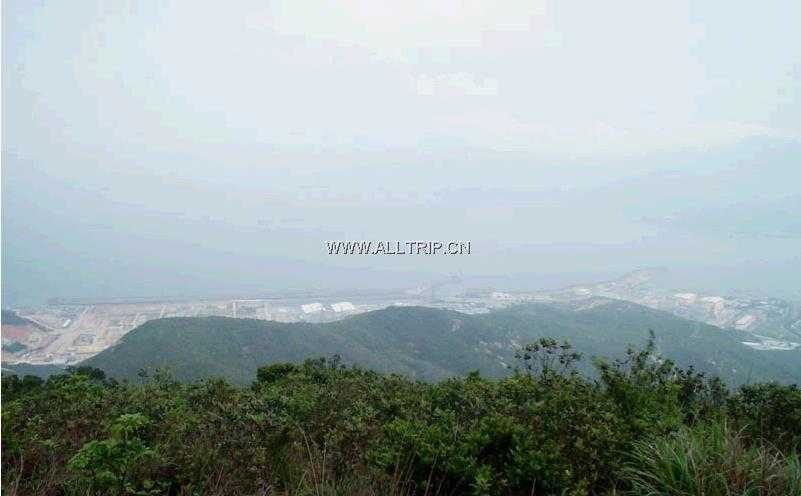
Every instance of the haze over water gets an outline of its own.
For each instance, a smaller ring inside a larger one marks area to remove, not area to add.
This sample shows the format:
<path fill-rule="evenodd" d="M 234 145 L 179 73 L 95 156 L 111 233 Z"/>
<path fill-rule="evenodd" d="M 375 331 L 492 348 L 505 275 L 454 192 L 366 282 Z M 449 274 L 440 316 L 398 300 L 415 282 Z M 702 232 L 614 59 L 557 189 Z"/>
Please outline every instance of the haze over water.
<path fill-rule="evenodd" d="M 339 2 L 325 9 L 309 2 L 239 2 L 224 11 L 194 2 L 163 4 L 88 2 L 5 2 L 3 6 L 2 291 L 4 306 L 38 303 L 52 297 L 75 298 L 243 295 L 269 291 L 408 287 L 453 275 L 502 288 L 535 288 L 608 278 L 642 267 L 669 267 L 683 285 L 720 291 L 743 290 L 801 299 L 801 99 L 801 4 L 789 1 L 755 4 L 669 2 L 658 6 L 636 2 L 510 2 L 406 2 L 390 11 L 369 2 Z M 324 241 L 339 240 L 470 240 L 474 248 L 469 257 L 331 257 Z"/>

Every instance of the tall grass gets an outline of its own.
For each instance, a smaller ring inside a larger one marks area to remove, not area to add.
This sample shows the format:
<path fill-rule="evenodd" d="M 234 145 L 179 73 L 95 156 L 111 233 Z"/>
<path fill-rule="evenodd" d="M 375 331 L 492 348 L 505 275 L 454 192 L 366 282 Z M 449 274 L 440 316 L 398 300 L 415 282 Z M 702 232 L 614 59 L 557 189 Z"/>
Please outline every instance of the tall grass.
<path fill-rule="evenodd" d="M 731 428 L 725 420 L 720 420 L 684 428 L 672 436 L 646 442 L 636 442 L 631 461 L 623 473 L 631 486 L 633 495 L 645 496 L 801 496 L 801 462 L 798 453 L 784 454 L 769 444 L 748 445 L 744 436 Z"/>

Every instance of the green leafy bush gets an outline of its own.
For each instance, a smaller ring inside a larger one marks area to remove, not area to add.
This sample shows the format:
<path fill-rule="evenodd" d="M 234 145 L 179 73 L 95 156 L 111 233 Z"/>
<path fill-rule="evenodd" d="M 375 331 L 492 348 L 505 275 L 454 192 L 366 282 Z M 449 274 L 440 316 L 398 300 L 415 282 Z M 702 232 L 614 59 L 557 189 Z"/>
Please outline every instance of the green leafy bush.
<path fill-rule="evenodd" d="M 153 462 L 158 454 L 148 447 L 136 434 L 150 422 L 148 418 L 140 414 L 124 414 L 117 418 L 111 426 L 109 438 L 99 441 L 95 440 L 87 442 L 69 462 L 68 468 L 80 474 L 92 488 L 115 494 L 146 494 L 155 489 L 153 481 L 143 476 L 144 466 Z"/>
<path fill-rule="evenodd" d="M 801 389 L 796 385 L 789 386 L 772 383 L 765 384 L 753 384 L 744 386 L 729 400 L 729 408 L 732 416 L 745 430 L 753 439 L 767 439 L 776 445 L 791 449 L 798 449 L 801 444 Z"/>
<path fill-rule="evenodd" d="M 508 377 L 498 380 L 482 378 L 477 372 L 433 384 L 346 366 L 336 357 L 262 367 L 251 387 L 238 387 L 218 378 L 182 384 L 161 371 L 143 374 L 141 383 L 116 383 L 94 369 L 77 368 L 44 381 L 3 377 L 2 432 L 3 493 L 14 495 L 62 495 L 150 494 L 189 495 L 432 495 L 436 494 L 527 495 L 673 494 L 798 496 L 801 399 L 798 387 L 756 383 L 730 392 L 717 380 L 678 366 L 656 354 L 653 338 L 642 350 L 631 349 L 620 361 L 596 361 L 596 380 L 576 372 L 581 358 L 567 343 L 544 339 L 520 349 L 519 364 Z"/>

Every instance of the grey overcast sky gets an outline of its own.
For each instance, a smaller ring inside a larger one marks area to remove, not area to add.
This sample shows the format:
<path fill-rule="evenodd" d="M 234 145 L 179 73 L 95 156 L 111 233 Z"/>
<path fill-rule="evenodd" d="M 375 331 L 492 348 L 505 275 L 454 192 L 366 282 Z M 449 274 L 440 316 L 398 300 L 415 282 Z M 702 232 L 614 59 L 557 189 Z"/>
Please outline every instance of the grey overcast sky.
<path fill-rule="evenodd" d="M 801 152 L 801 1 L 483 1 L 315 2 L 302 0 L 209 2 L 37 1 L 7 0 L 2 4 L 3 298 L 14 305 L 54 297 L 205 295 L 308 288 L 403 287 L 451 273 L 499 278 L 529 277 L 519 284 L 538 285 L 538 276 L 599 277 L 656 264 L 694 273 L 729 274 L 726 286 L 801 296 Z M 476 254 L 458 259 L 384 258 L 331 258 L 324 253 L 323 240 L 340 239 L 466 239 L 475 242 Z"/>

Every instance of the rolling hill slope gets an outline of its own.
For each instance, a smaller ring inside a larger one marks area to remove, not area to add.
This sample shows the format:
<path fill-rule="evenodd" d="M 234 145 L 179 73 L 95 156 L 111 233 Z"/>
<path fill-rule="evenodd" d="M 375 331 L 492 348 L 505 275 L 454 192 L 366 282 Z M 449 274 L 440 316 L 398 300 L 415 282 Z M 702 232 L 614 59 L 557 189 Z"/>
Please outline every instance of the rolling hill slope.
<path fill-rule="evenodd" d="M 743 334 L 688 320 L 632 303 L 602 298 L 591 298 L 582 301 L 558 304 L 527 304 L 478 315 L 421 307 L 392 307 L 325 324 L 283 323 L 218 317 L 161 319 L 148 322 L 128 334 L 116 345 L 82 363 L 101 368 L 115 378 L 134 378 L 141 368 L 167 367 L 178 379 L 190 380 L 210 376 L 221 376 L 240 383 L 252 381 L 258 366 L 279 361 L 299 362 L 304 359 L 337 354 L 346 362 L 385 372 L 396 372 L 427 380 L 435 380 L 479 369 L 484 375 L 496 377 L 509 373 L 508 365 L 514 365 L 514 352 L 519 346 L 543 336 L 566 339 L 587 356 L 620 356 L 628 345 L 642 345 L 650 328 L 656 333 L 659 352 L 681 364 L 713 373 L 732 383 L 766 380 L 801 383 L 801 350 L 777 351 L 754 350 L 742 344 Z M 582 366 L 585 371 L 592 371 L 590 360 L 586 357 Z"/>

